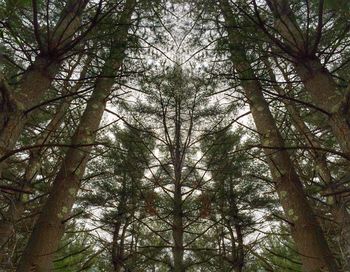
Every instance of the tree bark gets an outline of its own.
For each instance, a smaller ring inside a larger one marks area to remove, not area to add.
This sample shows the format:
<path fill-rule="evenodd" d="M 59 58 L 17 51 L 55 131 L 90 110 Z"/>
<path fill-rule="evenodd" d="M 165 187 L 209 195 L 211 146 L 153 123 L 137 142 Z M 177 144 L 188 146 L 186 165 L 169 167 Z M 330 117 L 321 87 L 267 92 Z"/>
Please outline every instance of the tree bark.
<path fill-rule="evenodd" d="M 30 191 L 32 182 L 37 176 L 45 147 L 43 145 L 49 141 L 54 133 L 62 123 L 66 112 L 69 106 L 74 97 L 73 95 L 62 99 L 64 100 L 57 106 L 56 112 L 44 131 L 39 135 L 34 145 L 39 147 L 30 152 L 28 163 L 25 169 L 23 178 L 20 184 L 20 188 L 21 192 L 18 192 L 14 197 L 10 199 L 9 209 L 6 213 L 5 217 L 0 224 L 0 233 L 3 233 L 0 236 L 0 252 L 5 249 L 5 245 L 12 235 L 14 234 L 16 222 L 19 220 L 26 208 L 27 195 L 26 191 Z M 86 76 L 87 68 L 91 61 L 89 56 L 80 75 L 80 81 L 69 91 L 72 95 L 82 87 L 82 81 Z M 67 77 L 67 82 L 74 71 L 74 67 Z M 64 89 L 67 90 L 69 86 L 65 86 Z M 63 94 L 67 94 L 66 90 Z"/>
<path fill-rule="evenodd" d="M 317 175 L 325 188 L 324 193 L 330 193 L 331 194 L 342 189 L 335 183 L 328 165 L 327 160 L 327 155 L 321 151 L 322 145 L 302 119 L 298 110 L 294 102 L 288 99 L 288 96 L 284 89 L 277 85 L 274 85 L 274 88 L 279 95 L 286 97 L 284 101 L 287 111 L 291 117 L 292 123 L 305 141 L 307 146 L 311 148 L 309 151 L 315 163 Z M 347 204 L 347 200 L 341 195 L 331 195 L 327 197 L 327 202 L 330 206 L 330 210 L 333 219 L 337 224 L 339 231 L 339 235 L 338 239 L 340 242 L 342 251 L 345 257 L 343 261 L 343 266 L 346 270 L 350 270 L 349 264 L 350 254 L 350 215 L 346 208 Z M 269 62 L 265 61 L 266 68 L 272 81 L 277 82 L 273 71 Z M 289 82 L 290 82 L 288 76 L 282 67 L 279 67 L 283 75 L 285 82 Z M 292 86 L 288 83 L 287 84 L 287 88 L 292 94 Z"/>
<path fill-rule="evenodd" d="M 62 60 L 57 56 L 59 51 L 62 50 L 71 42 L 73 35 L 78 29 L 80 25 L 80 17 L 89 0 L 82 0 L 76 1 L 70 0 L 62 13 L 60 19 L 54 29 L 47 48 L 40 48 L 41 52 L 36 58 L 32 65 L 29 66 L 22 78 L 14 88 L 13 90 L 0 85 L 0 89 L 3 98 L 0 101 L 2 109 L 0 112 L 0 158 L 13 149 L 28 119 L 28 115 L 27 111 L 39 103 L 45 93 L 50 87 L 54 77 L 58 73 Z M 0 177 L 1 175 L 1 170 L 4 166 L 4 162 L 0 162 Z"/>
<path fill-rule="evenodd" d="M 302 184 L 295 170 L 288 153 L 284 148 L 285 147 L 283 139 L 277 127 L 268 105 L 263 95 L 262 87 L 253 70 L 243 50 L 244 46 L 239 41 L 239 33 L 234 31 L 235 22 L 229 2 L 226 0 L 220 0 L 221 6 L 227 27 L 231 52 L 231 59 L 241 79 L 241 84 L 246 96 L 249 101 L 251 112 L 266 155 L 274 184 L 287 219 L 290 223 L 291 233 L 303 263 L 303 269 L 308 272 L 325 271 L 338 271 L 334 258 L 330 250 L 321 228 L 303 190 Z"/>
<path fill-rule="evenodd" d="M 25 272 L 34 270 L 38 272 L 51 271 L 53 257 L 58 248 L 59 242 L 64 233 L 64 228 L 65 222 L 69 219 L 69 215 L 76 198 L 77 193 L 80 188 L 80 181 L 84 173 L 86 166 L 106 104 L 108 98 L 112 90 L 115 74 L 121 66 L 123 60 L 131 18 L 136 2 L 135 0 L 128 0 L 125 5 L 120 17 L 119 22 L 120 29 L 115 41 L 109 57 L 104 66 L 100 77 L 97 79 L 93 93 L 88 102 L 78 127 L 72 138 L 72 147 L 69 148 L 62 164 L 59 172 L 55 179 L 49 196 L 35 225 L 28 243 L 17 268 L 17 272 Z"/>
<path fill-rule="evenodd" d="M 350 155 L 350 119 L 349 102 L 350 94 L 349 89 L 342 89 L 338 88 L 336 83 L 329 70 L 321 64 L 320 58 L 315 55 L 318 45 L 315 41 L 306 43 L 307 39 L 300 28 L 290 7 L 288 0 L 266 0 L 275 18 L 275 26 L 281 36 L 284 39 L 287 51 L 291 58 L 296 72 L 302 81 L 313 102 L 320 108 L 328 112 L 328 121 L 331 128 L 338 143 L 346 155 Z"/>
<path fill-rule="evenodd" d="M 290 159 L 288 152 L 284 149 L 284 142 L 279 132 L 267 103 L 264 99 L 260 84 L 257 80 L 256 82 L 243 82 L 242 85 L 249 101 L 251 110 L 256 127 L 261 137 L 261 142 L 264 147 L 264 151 L 268 159 L 270 170 L 283 208 L 287 218 L 290 223 L 292 235 L 302 260 L 305 271 L 333 271 L 337 271 L 336 265 L 320 226 L 303 190 L 301 182 Z M 242 71 L 250 67 L 240 64 L 236 65 L 236 69 Z M 241 74 L 240 78 L 247 78 L 246 75 Z"/>

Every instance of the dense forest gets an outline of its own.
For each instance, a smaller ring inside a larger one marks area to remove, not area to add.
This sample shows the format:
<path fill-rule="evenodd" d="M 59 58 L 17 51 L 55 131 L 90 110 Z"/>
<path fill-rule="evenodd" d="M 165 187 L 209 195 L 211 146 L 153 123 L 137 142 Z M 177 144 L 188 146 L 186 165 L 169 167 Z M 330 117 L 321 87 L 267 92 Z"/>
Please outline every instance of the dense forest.
<path fill-rule="evenodd" d="M 216 271 L 229 272 L 350 272 L 350 0 L 28 0 L 0 0 L 0 271 L 35 272 L 57 271 L 78 272 Z"/>

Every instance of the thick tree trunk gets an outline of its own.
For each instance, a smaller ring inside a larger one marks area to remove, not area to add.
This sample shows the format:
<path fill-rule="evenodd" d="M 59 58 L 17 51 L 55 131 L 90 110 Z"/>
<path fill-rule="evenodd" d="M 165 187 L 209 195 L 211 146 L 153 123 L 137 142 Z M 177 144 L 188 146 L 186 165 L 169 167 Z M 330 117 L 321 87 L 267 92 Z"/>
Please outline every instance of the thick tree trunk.
<path fill-rule="evenodd" d="M 4 244 L 10 239 L 10 237 L 14 234 L 16 222 L 19 220 L 25 210 L 25 207 L 28 196 L 25 192 L 31 190 L 31 183 L 36 177 L 40 167 L 40 161 L 42 160 L 42 156 L 45 149 L 44 145 L 49 142 L 53 134 L 63 122 L 65 114 L 74 96 L 73 95 L 63 99 L 63 101 L 59 104 L 53 117 L 42 133 L 38 137 L 34 145 L 39 147 L 30 152 L 29 160 L 24 172 L 24 175 L 19 188 L 22 192 L 17 193 L 13 198 L 9 199 L 10 202 L 9 209 L 4 219 L 0 223 L 0 244 L 1 251 L 5 250 Z M 82 81 L 86 76 L 87 68 L 91 61 L 89 56 L 80 75 L 80 81 L 69 91 L 72 95 L 82 87 Z M 72 69 L 68 76 L 68 79 L 74 71 L 74 69 Z M 67 83 L 64 89 L 68 89 Z M 66 90 L 64 94 L 68 94 Z"/>
<path fill-rule="evenodd" d="M 314 54 L 317 48 L 317 44 L 311 44 L 316 42 L 314 40 L 310 44 L 306 44 L 307 39 L 298 25 L 295 19 L 293 12 L 290 8 L 288 0 L 266 0 L 275 18 L 275 26 L 279 33 L 284 39 L 295 69 L 302 81 L 313 102 L 320 108 L 328 112 L 329 124 L 338 142 L 344 153 L 350 156 L 350 114 L 348 100 L 350 96 L 349 90 L 344 90 L 337 88 L 337 85 L 328 69 L 322 65 L 320 59 Z"/>
<path fill-rule="evenodd" d="M 15 93 L 9 90 L 9 99 L 6 100 L 7 104 L 3 106 L 3 109 L 0 113 L 1 126 L 0 129 L 0 157 L 4 155 L 8 151 L 13 149 L 27 120 L 26 110 L 38 104 L 43 94 L 50 86 L 53 78 L 58 71 L 58 63 L 55 61 L 48 60 L 44 57 L 38 56 L 36 60 L 28 69 L 19 83 Z"/>
<path fill-rule="evenodd" d="M 28 117 L 27 111 L 39 103 L 45 93 L 50 87 L 54 77 L 58 73 L 60 65 L 62 61 L 55 56 L 71 42 L 73 35 L 78 29 L 80 25 L 80 17 L 84 9 L 87 4 L 88 0 L 83 0 L 75 1 L 71 0 L 67 4 L 53 32 L 49 43 L 48 48 L 40 48 L 41 52 L 37 57 L 33 64 L 26 70 L 20 82 L 16 85 L 14 90 L 1 86 L 0 90 L 2 94 L 0 117 L 0 158 L 13 149 L 27 121 Z M 1 175 L 1 169 L 4 165 L 4 162 L 0 162 L 0 177 Z"/>
<path fill-rule="evenodd" d="M 267 103 L 264 98 L 259 82 L 244 81 L 242 83 L 246 96 L 250 102 L 250 107 L 257 130 L 261 137 L 261 142 L 264 147 L 264 151 L 268 159 L 271 173 L 276 186 L 276 190 L 287 218 L 290 223 L 292 235 L 302 260 L 305 271 L 337 271 L 335 262 L 326 241 L 315 215 L 312 210 L 308 202 L 300 180 L 289 157 L 288 153 L 284 148 L 284 143 L 276 125 Z M 237 70 L 244 71 L 251 68 L 241 63 L 235 66 Z M 239 76 L 242 78 L 253 78 L 247 77 L 245 72 Z"/>
<path fill-rule="evenodd" d="M 335 184 L 328 166 L 326 154 L 321 151 L 322 145 L 305 123 L 300 115 L 294 102 L 288 99 L 288 96 L 284 89 L 277 85 L 273 87 L 279 95 L 286 97 L 284 103 L 288 112 L 291 117 L 293 125 L 304 139 L 307 145 L 311 148 L 309 152 L 311 155 L 315 163 L 317 175 L 325 188 L 324 193 L 333 193 L 342 189 L 337 187 L 337 184 Z M 346 210 L 347 200 L 342 197 L 342 195 L 332 195 L 327 197 L 327 203 L 329 204 L 331 213 L 334 221 L 336 222 L 339 228 L 339 239 L 344 256 L 348 256 L 343 260 L 347 270 L 350 270 L 348 259 L 350 259 L 350 213 Z M 265 65 L 272 81 L 276 82 L 275 76 L 269 62 L 266 60 Z M 284 77 L 285 81 L 290 82 L 288 77 L 283 68 L 279 67 Z M 287 88 L 292 94 L 292 88 L 289 83 L 287 83 Z"/>
<path fill-rule="evenodd" d="M 80 181 L 84 173 L 91 149 L 94 143 L 97 131 L 106 105 L 107 99 L 111 92 L 114 82 L 114 76 L 121 66 L 126 45 L 127 35 L 130 24 L 131 16 L 133 12 L 136 0 L 128 0 L 120 17 L 120 31 L 111 50 L 110 58 L 106 61 L 101 75 L 97 80 L 94 91 L 88 102 L 78 127 L 72 139 L 72 147 L 69 148 L 62 164 L 59 172 L 55 179 L 49 196 L 36 223 L 28 243 L 17 268 L 17 272 L 25 272 L 33 270 L 39 272 L 50 271 L 52 268 L 52 259 L 57 250 L 60 240 L 64 233 L 64 229 L 65 221 L 69 219 L 71 210 L 76 198 L 77 193 L 80 188 Z"/>
<path fill-rule="evenodd" d="M 89 101 L 78 128 L 73 137 L 72 142 L 72 147 L 68 151 L 62 164 L 59 172 L 54 181 L 49 197 L 44 206 L 32 233 L 26 248 L 20 261 L 17 271 L 31 271 L 32 268 L 36 271 L 50 271 L 52 259 L 58 247 L 58 244 L 64 232 L 64 220 L 68 218 L 71 209 L 74 203 L 77 192 L 80 187 L 80 179 L 82 178 L 91 148 L 94 142 L 95 137 L 105 106 L 105 100 L 109 94 L 104 93 L 104 88 L 100 89 L 101 85 L 105 85 L 102 87 L 108 87 L 104 84 L 98 84 L 95 91 Z"/>
<path fill-rule="evenodd" d="M 24 192 L 30 191 L 30 184 L 35 178 L 37 174 L 40 167 L 41 156 L 44 148 L 40 147 L 41 148 L 36 149 L 31 152 L 27 166 L 25 170 L 24 176 L 19 188 L 22 192 L 15 194 L 14 198 L 9 199 L 9 208 L 4 218 L 0 223 L 0 244 L 1 252 L 5 249 L 5 245 L 11 237 L 15 232 L 15 226 L 17 222 L 21 217 L 25 209 L 25 203 L 27 200 L 28 194 Z M 39 146 L 44 144 L 49 140 L 51 135 L 57 128 L 61 124 L 62 118 L 69 104 L 65 101 L 59 106 L 54 118 L 50 122 L 43 133 L 39 137 L 36 142 L 35 145 Z"/>
<path fill-rule="evenodd" d="M 237 50 L 245 48 L 239 41 L 239 34 L 233 30 L 234 24 L 234 19 L 229 2 L 226 0 L 221 0 L 221 6 L 227 26 L 231 51 L 231 59 L 241 79 L 241 83 L 246 96 L 249 101 L 251 112 L 266 155 L 274 184 L 287 219 L 290 222 L 291 232 L 302 261 L 304 270 L 309 272 L 324 271 L 338 271 L 336 265 L 335 261 L 324 236 L 321 228 L 303 190 L 301 182 L 295 170 L 288 153 L 285 149 L 284 142 L 269 108 L 268 104 L 263 96 L 262 87 L 245 55 L 245 51 Z"/>
<path fill-rule="evenodd" d="M 301 60 L 295 63 L 295 70 L 303 82 L 306 90 L 307 90 L 315 104 L 329 113 L 329 124 L 340 146 L 345 153 L 350 156 L 350 120 L 349 107 L 347 99 L 350 97 L 348 93 L 342 92 L 344 93 L 339 94 L 340 90 L 338 89 L 334 80 L 329 72 L 320 62 L 320 60 L 315 57 L 306 61 Z"/>

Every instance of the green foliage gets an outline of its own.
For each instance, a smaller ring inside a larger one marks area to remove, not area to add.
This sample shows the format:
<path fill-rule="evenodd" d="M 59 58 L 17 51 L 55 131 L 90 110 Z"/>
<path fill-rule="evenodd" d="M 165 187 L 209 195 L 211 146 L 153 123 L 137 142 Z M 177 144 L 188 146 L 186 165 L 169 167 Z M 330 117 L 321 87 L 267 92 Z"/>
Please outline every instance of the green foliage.
<path fill-rule="evenodd" d="M 303 183 L 311 204 L 317 214 L 334 252 L 340 256 L 338 228 L 323 222 L 333 218 L 326 197 L 321 194 L 325 187 L 318 178 L 313 147 L 297 129 L 285 107 L 285 100 L 293 98 L 302 119 L 324 149 L 322 153 L 332 174 L 332 189 L 348 191 L 348 183 L 341 180 L 348 170 L 348 162 L 336 154 L 340 149 L 328 123 L 330 116 L 316 109 L 313 99 L 306 91 L 293 66 L 294 56 L 289 56 L 275 39 L 280 39 L 271 13 L 265 3 L 258 1 L 258 18 L 251 1 L 228 1 L 232 14 L 230 24 L 226 23 L 218 1 L 139 0 L 130 22 L 121 16 L 125 1 L 90 1 L 81 18 L 81 27 L 73 34 L 74 41 L 58 51 L 48 49 L 51 36 L 67 1 L 6 0 L 0 2 L 0 70 L 15 93 L 26 92 L 18 87 L 38 59 L 48 61 L 38 73 L 45 74 L 51 63 L 61 62 L 50 86 L 33 112 L 21 112 L 21 118 L 28 117 L 24 130 L 16 144 L 18 151 L 6 161 L 0 183 L 0 199 L 1 217 L 13 220 L 6 213 L 9 205 L 23 198 L 26 210 L 16 223 L 16 231 L 6 248 L 15 265 L 24 247 L 36 219 L 55 179 L 58 169 L 68 169 L 71 165 L 62 165 L 63 158 L 70 146 L 71 138 L 79 124 L 88 99 L 96 85 L 96 79 L 115 79 L 114 90 L 107 100 L 104 118 L 92 149 L 71 218 L 63 224 L 68 226 L 55 258 L 54 266 L 56 271 L 111 271 L 113 255 L 120 254 L 125 271 L 173 271 L 174 232 L 179 229 L 183 230 L 184 263 L 187 271 L 238 271 L 241 264 L 246 272 L 281 271 L 301 271 L 300 260 L 288 229 L 281 223 L 283 215 L 275 193 L 275 181 L 271 181 L 266 156 L 257 145 L 260 136 L 250 117 L 249 100 L 242 93 L 242 83 L 250 83 L 253 76 L 261 85 L 267 102 L 287 147 L 302 147 L 288 151 Z M 340 94 L 346 98 L 349 79 L 349 18 L 350 2 L 346 0 L 324 0 L 322 29 L 318 29 L 320 0 L 305 1 L 289 0 L 307 48 L 301 58 L 318 57 L 335 79 Z M 65 93 L 74 97 L 61 125 L 51 133 L 29 186 L 22 182 L 29 158 L 35 149 L 29 149 L 46 129 Z M 232 59 L 250 62 L 254 71 L 245 70 L 241 79 L 232 65 Z M 271 67 L 278 82 L 268 76 L 264 59 L 277 61 Z M 115 59 L 123 62 L 118 72 L 112 64 L 101 75 L 102 66 Z M 87 55 L 93 59 L 83 79 L 78 79 Z M 288 91 L 288 97 L 281 97 L 273 88 L 277 85 Z M 6 122 L 13 112 L 0 112 L 1 122 Z M 37 25 L 34 24 L 33 2 L 37 2 Z M 122 40 L 121 30 L 127 29 L 130 37 Z M 290 78 L 282 78 L 281 66 Z M 227 29 L 234 29 L 236 34 L 228 36 Z M 5 91 L 1 89 L 0 98 L 2 104 Z M 175 199 L 175 186 L 181 196 Z M 175 224 L 178 214 L 182 224 Z M 344 115 L 349 110 L 345 102 Z M 69 75 L 74 62 L 78 63 Z"/>
<path fill-rule="evenodd" d="M 55 271 L 62 271 L 69 272 L 84 271 L 91 272 L 96 271 L 94 267 L 99 260 L 99 254 L 98 249 L 94 247 L 94 242 L 91 236 L 84 229 L 80 229 L 76 227 L 72 226 L 68 229 L 72 232 L 67 232 L 60 244 L 60 248 L 57 254 L 55 255 L 54 266 Z M 78 231 L 75 234 L 74 231 Z"/>
<path fill-rule="evenodd" d="M 325 7 L 332 10 L 343 13 L 345 15 L 349 15 L 350 5 L 349 1 L 345 0 L 325 0 L 324 3 Z"/>
<path fill-rule="evenodd" d="M 266 244 L 260 256 L 266 260 L 276 271 L 287 272 L 292 271 L 301 272 L 302 270 L 300 257 L 297 252 L 294 244 L 288 232 L 282 229 L 281 234 L 276 236 L 274 235 L 268 236 L 266 239 Z M 261 263 L 261 266 L 264 267 L 264 263 Z M 276 229 L 275 231 L 281 231 Z"/>

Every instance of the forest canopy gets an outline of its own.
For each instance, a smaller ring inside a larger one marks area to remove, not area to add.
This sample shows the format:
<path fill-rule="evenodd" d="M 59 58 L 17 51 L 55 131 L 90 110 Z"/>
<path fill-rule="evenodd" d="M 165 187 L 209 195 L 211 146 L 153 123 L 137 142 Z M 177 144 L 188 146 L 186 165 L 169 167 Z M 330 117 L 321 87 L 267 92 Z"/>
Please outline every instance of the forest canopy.
<path fill-rule="evenodd" d="M 215 271 L 230 272 L 350 272 L 350 2 L 346 0 L 33 0 L 0 0 L 0 271 L 33 272 L 61 271 L 74 272 Z"/>

